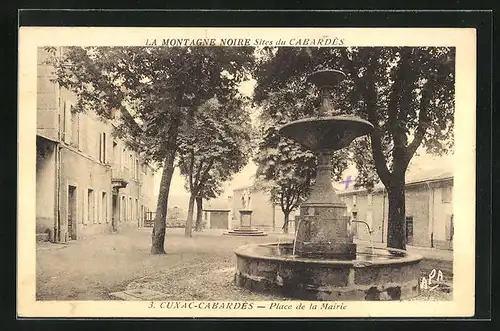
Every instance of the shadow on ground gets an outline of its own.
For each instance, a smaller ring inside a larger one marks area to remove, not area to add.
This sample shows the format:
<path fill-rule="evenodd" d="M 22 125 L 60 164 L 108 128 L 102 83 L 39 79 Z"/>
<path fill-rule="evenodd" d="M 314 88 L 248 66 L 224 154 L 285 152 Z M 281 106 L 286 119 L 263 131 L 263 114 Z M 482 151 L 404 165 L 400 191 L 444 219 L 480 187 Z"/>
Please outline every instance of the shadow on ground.
<path fill-rule="evenodd" d="M 131 229 L 120 233 L 99 235 L 72 242 L 66 245 L 45 243 L 37 245 L 37 279 L 36 296 L 37 300 L 112 300 L 109 293 L 140 288 L 146 288 L 164 293 L 167 299 L 178 300 L 258 300 L 287 299 L 278 296 L 253 293 L 235 286 L 232 281 L 235 269 L 234 249 L 242 245 L 253 243 L 276 242 L 279 235 L 271 234 L 267 237 L 239 237 L 223 236 L 221 231 L 209 230 L 199 233 L 194 233 L 192 238 L 185 238 L 183 229 L 167 229 L 166 255 L 153 255 L 149 254 L 151 229 Z M 447 282 L 451 283 L 451 262 L 435 260 L 423 261 L 423 276 L 427 275 L 432 268 L 439 268 L 443 270 Z M 449 300 L 453 294 L 439 291 L 424 292 L 420 299 L 429 300 Z"/>

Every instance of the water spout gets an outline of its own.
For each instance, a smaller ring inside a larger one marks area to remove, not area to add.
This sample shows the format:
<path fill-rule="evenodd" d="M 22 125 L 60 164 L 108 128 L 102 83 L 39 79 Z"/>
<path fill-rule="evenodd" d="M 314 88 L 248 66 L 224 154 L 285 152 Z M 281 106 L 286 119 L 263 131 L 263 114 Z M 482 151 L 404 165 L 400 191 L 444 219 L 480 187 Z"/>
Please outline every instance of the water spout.
<path fill-rule="evenodd" d="M 361 223 L 366 225 L 369 235 L 369 239 L 372 255 L 374 255 L 374 245 L 372 239 L 372 235 L 374 231 L 374 230 L 371 229 L 368 223 L 364 221 L 352 220 L 351 219 L 351 223 Z"/>
<path fill-rule="evenodd" d="M 300 227 L 300 224 L 302 219 L 300 217 L 299 220 L 295 230 L 295 236 L 294 240 L 293 245 L 292 255 L 295 256 L 296 244 L 298 231 Z"/>

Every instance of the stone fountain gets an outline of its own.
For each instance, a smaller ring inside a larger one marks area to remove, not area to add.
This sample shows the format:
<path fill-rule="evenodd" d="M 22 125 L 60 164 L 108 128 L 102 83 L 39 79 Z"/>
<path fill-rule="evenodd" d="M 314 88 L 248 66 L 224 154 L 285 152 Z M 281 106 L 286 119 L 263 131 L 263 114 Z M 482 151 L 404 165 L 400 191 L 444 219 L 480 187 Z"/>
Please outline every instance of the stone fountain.
<path fill-rule="evenodd" d="M 252 210 L 250 204 L 250 198 L 251 194 L 248 190 L 244 192 L 242 197 L 243 205 L 243 209 L 239 209 L 240 217 L 240 223 L 238 228 L 235 228 L 224 233 L 224 235 L 237 236 L 268 236 L 265 232 L 252 227 Z"/>
<path fill-rule="evenodd" d="M 322 100 L 318 117 L 299 120 L 289 123 L 280 129 L 280 134 L 299 143 L 317 154 L 318 163 L 316 180 L 309 197 L 300 207 L 300 213 L 294 242 L 250 245 L 241 247 L 236 250 L 237 261 L 236 284 L 251 290 L 273 292 L 296 298 L 310 300 L 399 300 L 416 296 L 419 292 L 420 263 L 422 256 L 409 256 L 406 251 L 387 248 L 359 247 L 353 241 L 353 236 L 349 229 L 350 218 L 347 214 L 347 206 L 336 194 L 333 188 L 331 177 L 332 166 L 331 159 L 334 151 L 347 147 L 354 139 L 370 133 L 373 129 L 372 124 L 358 117 L 342 115 L 331 106 L 330 92 L 335 84 L 346 76 L 339 70 L 321 70 L 310 75 L 307 80 L 319 89 Z M 333 115 L 325 115 L 333 111 Z"/>

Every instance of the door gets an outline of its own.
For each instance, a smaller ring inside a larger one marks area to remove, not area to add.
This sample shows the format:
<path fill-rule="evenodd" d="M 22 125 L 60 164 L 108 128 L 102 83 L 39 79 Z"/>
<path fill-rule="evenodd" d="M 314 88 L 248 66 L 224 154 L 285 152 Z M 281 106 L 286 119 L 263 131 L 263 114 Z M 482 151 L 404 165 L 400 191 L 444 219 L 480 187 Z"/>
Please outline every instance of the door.
<path fill-rule="evenodd" d="M 106 192 L 102 192 L 101 209 L 102 214 L 102 218 L 100 219 L 104 220 L 105 223 L 108 223 L 108 209 L 107 196 Z"/>
<path fill-rule="evenodd" d="M 113 194 L 112 197 L 112 225 L 113 231 L 116 227 L 118 215 L 118 205 L 117 207 L 118 200 L 118 196 L 115 194 Z"/>
<path fill-rule="evenodd" d="M 213 229 L 228 229 L 228 212 L 210 212 L 210 228 Z"/>
<path fill-rule="evenodd" d="M 76 204 L 77 204 L 76 197 L 76 187 L 72 186 L 68 186 L 68 231 L 67 229 L 68 236 L 68 240 L 75 240 L 76 238 L 76 211 L 77 213 Z"/>
<path fill-rule="evenodd" d="M 411 245 L 413 242 L 413 225 L 414 227 L 413 221 L 413 217 L 411 216 L 407 216 L 406 219 L 406 240 L 407 244 Z"/>

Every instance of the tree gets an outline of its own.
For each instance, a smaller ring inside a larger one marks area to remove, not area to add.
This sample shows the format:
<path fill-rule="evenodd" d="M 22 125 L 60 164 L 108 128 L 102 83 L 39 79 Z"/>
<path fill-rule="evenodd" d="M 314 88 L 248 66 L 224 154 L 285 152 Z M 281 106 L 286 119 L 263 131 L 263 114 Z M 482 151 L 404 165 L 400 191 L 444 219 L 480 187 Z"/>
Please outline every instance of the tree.
<path fill-rule="evenodd" d="M 248 161 L 250 142 L 250 118 L 247 110 L 243 106 L 243 100 L 235 98 L 223 104 L 219 103 L 217 99 L 212 99 L 203 104 L 197 112 L 192 121 L 188 122 L 179 144 L 179 167 L 182 173 L 186 178 L 190 196 L 185 232 L 186 236 L 191 237 L 194 206 L 196 198 L 202 197 L 208 180 L 217 181 L 225 181 L 233 174 L 241 170 Z"/>
<path fill-rule="evenodd" d="M 237 94 L 237 86 L 247 75 L 253 63 L 253 48 L 217 47 L 71 47 L 64 49 L 64 55 L 55 61 L 56 79 L 60 85 L 76 93 L 78 100 L 75 108 L 79 111 L 94 110 L 105 119 L 112 119 L 115 113 L 111 110 L 121 110 L 127 108 L 129 112 L 120 112 L 126 116 L 131 111 L 133 121 L 123 121 L 116 131 L 116 135 L 126 135 L 134 137 L 133 144 L 145 159 L 158 163 L 163 166 L 153 231 L 151 254 L 165 254 L 164 246 L 169 190 L 179 143 L 178 138 L 185 123 L 195 116 L 196 108 L 214 96 L 222 100 L 229 100 Z"/>
<path fill-rule="evenodd" d="M 380 180 L 387 189 L 389 201 L 388 238 L 388 247 L 406 249 L 405 222 L 405 174 L 409 163 L 419 147 L 423 146 L 427 152 L 434 154 L 447 153 L 453 149 L 454 81 L 455 49 L 444 47 L 384 47 L 326 48 L 290 48 L 268 49 L 263 52 L 263 59 L 255 94 L 256 102 L 261 103 L 270 99 L 280 90 L 287 89 L 291 92 L 286 96 L 294 102 L 304 103 L 303 83 L 307 75 L 320 68 L 331 68 L 343 70 L 349 77 L 340 84 L 334 95 L 334 100 L 343 112 L 357 115 L 371 122 L 374 127 L 369 139 L 363 138 L 356 140 L 351 147 L 351 156 L 358 169 L 362 185 L 372 187 L 376 180 Z M 372 153 L 366 153 L 367 147 Z M 271 113 L 277 109 L 270 109 Z"/>
<path fill-rule="evenodd" d="M 216 198 L 223 192 L 222 185 L 224 181 L 226 181 L 216 169 L 212 169 L 209 173 L 208 179 L 202 186 L 196 198 L 197 211 L 196 218 L 195 227 L 195 231 L 201 231 L 202 227 L 203 199 L 208 200 Z"/>
<path fill-rule="evenodd" d="M 288 233 L 289 223 L 289 214 L 308 196 L 315 174 L 315 165 L 316 161 L 314 153 L 304 150 L 296 144 L 284 138 L 282 143 L 273 144 L 264 139 L 254 160 L 258 165 L 257 175 L 258 187 L 270 194 L 270 203 L 279 205 L 284 215 L 284 224 L 283 229 L 284 233 Z"/>

